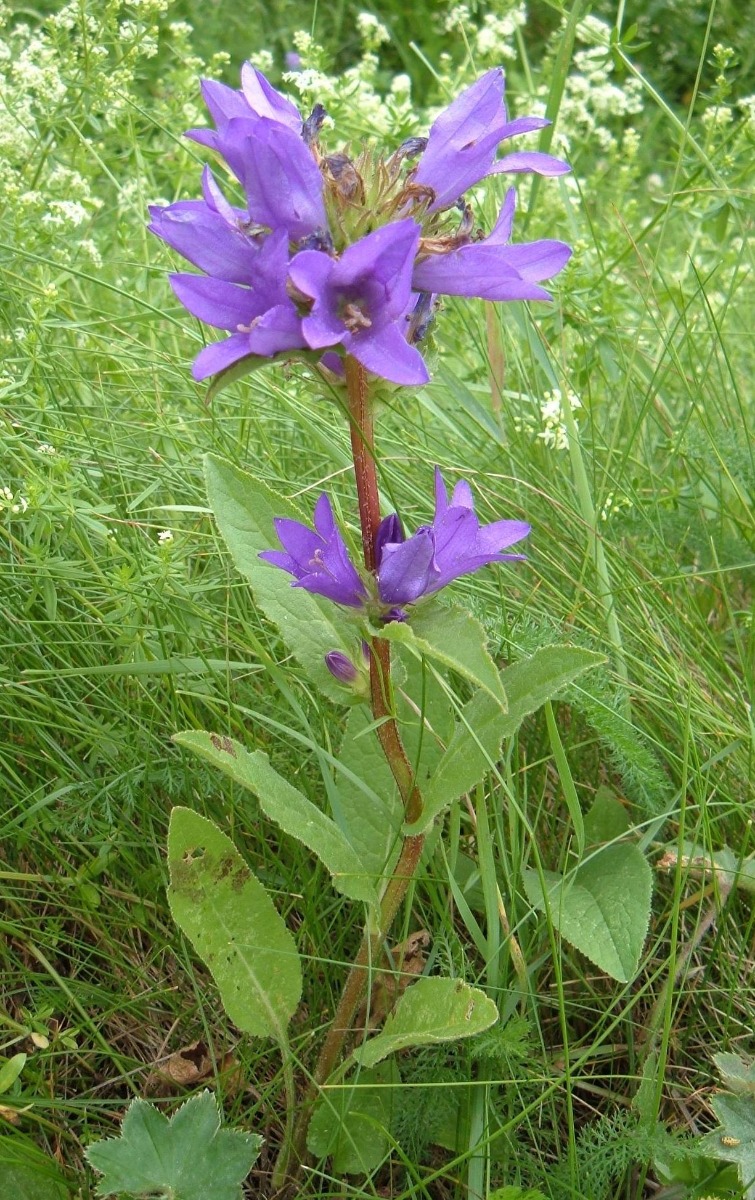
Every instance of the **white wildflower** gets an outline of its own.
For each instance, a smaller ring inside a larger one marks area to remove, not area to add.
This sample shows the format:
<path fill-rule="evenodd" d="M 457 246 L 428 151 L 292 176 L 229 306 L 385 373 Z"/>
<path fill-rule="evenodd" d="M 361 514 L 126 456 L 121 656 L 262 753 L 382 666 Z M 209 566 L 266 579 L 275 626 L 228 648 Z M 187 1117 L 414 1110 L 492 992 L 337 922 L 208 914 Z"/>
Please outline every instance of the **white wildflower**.
<path fill-rule="evenodd" d="M 166 546 L 173 542 L 174 538 L 174 533 L 170 530 L 163 530 L 158 533 L 158 541 L 161 546 Z"/>
<path fill-rule="evenodd" d="M 580 400 L 575 393 L 568 391 L 564 397 L 559 388 L 544 392 L 540 405 L 540 414 L 543 428 L 536 434 L 538 438 L 551 448 L 558 450 L 566 449 L 568 445 L 567 429 L 563 419 L 563 405 L 567 402 L 573 413 L 582 407 Z"/>
<path fill-rule="evenodd" d="M 733 119 L 733 112 L 730 106 L 723 104 L 709 106 L 703 113 L 701 119 L 704 126 L 709 129 L 722 129 L 729 125 Z"/>
<path fill-rule="evenodd" d="M 46 455 L 55 455 L 57 452 L 55 447 L 49 443 L 45 442 L 40 442 L 36 448 L 38 453 Z"/>
<path fill-rule="evenodd" d="M 22 514 L 26 512 L 29 506 L 29 502 L 27 498 L 19 493 L 15 493 L 7 486 L 0 487 L 0 511 L 6 511 L 14 515 Z"/>
<path fill-rule="evenodd" d="M 371 12 L 360 12 L 357 16 L 357 26 L 363 46 L 370 51 L 377 50 L 380 45 L 390 41 L 390 36 L 388 30 Z"/>

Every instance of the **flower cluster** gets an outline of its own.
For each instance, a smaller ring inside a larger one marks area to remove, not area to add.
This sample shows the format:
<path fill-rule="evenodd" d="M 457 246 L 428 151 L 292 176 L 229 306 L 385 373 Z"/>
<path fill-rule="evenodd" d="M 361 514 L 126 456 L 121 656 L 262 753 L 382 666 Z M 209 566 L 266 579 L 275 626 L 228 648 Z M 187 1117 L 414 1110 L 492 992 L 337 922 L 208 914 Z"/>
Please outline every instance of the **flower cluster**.
<path fill-rule="evenodd" d="M 456 579 L 489 564 L 519 559 L 524 556 L 502 552 L 527 536 L 531 526 L 517 520 L 502 520 L 481 526 L 475 512 L 470 486 L 464 479 L 456 485 L 449 500 L 440 469 L 435 470 L 435 511 L 433 521 L 406 538 L 398 513 L 383 518 L 376 536 L 376 572 L 368 584 L 354 566 L 335 520 L 329 497 L 321 493 L 314 510 L 314 529 L 292 519 L 277 518 L 274 525 L 283 550 L 262 551 L 260 558 L 294 576 L 293 586 L 327 598 L 343 606 L 359 609 L 369 608 L 382 621 L 405 620 L 407 607 L 434 593 Z"/>
<path fill-rule="evenodd" d="M 326 111 L 318 104 L 306 120 L 290 100 L 276 91 L 260 71 L 247 62 L 242 70 L 240 91 L 206 79 L 201 88 L 216 128 L 190 130 L 189 137 L 219 154 L 244 191 L 244 208 L 232 205 L 207 166 L 203 174 L 203 198 L 152 208 L 150 229 L 204 273 L 171 275 L 171 285 L 183 305 L 201 321 L 227 332 L 227 338 L 204 348 L 193 364 L 198 381 L 248 359 L 325 352 L 325 366 L 341 371 L 340 355 L 350 354 L 370 371 L 396 384 L 419 385 L 427 381 L 427 370 L 417 344 L 428 327 L 436 294 L 482 297 L 489 300 L 550 299 L 540 284 L 562 269 L 572 252 L 563 242 L 548 240 L 512 245 L 510 240 L 515 208 L 514 190 L 508 192 L 497 222 L 487 237 L 476 231 L 473 213 L 463 194 L 486 177 L 502 173 L 562 174 L 569 165 L 537 151 L 515 151 L 497 158 L 500 143 L 548 124 L 542 117 L 508 118 L 504 97 L 504 76 L 501 68 L 490 69 L 437 117 L 426 138 L 410 138 L 384 158 L 369 146 L 353 159 L 344 152 L 327 153 L 320 142 Z"/>

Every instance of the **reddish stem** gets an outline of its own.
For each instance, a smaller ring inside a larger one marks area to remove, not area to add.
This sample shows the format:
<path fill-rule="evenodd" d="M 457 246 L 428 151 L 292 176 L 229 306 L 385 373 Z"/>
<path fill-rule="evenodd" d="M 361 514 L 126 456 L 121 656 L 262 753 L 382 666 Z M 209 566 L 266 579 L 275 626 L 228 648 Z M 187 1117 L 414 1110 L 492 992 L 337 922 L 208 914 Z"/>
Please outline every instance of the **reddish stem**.
<path fill-rule="evenodd" d="M 297 1120 L 291 1145 L 280 1155 L 273 1177 L 275 1187 L 294 1186 L 306 1154 L 306 1137 L 313 1105 L 321 1089 L 333 1074 L 368 984 L 371 969 L 379 960 L 383 943 L 419 864 L 424 843 L 424 834 L 405 838 L 398 862 L 381 898 L 377 927 L 366 928 L 358 955 L 352 965 Z M 376 570 L 375 540 L 380 520 L 379 497 L 374 449 L 373 413 L 365 369 L 354 359 L 347 355 L 345 369 L 349 403 L 350 428 L 365 564 L 370 573 Z M 403 800 L 407 821 L 413 823 L 421 816 L 422 797 L 415 784 L 413 769 L 404 749 L 393 713 L 390 643 L 383 638 L 372 638 L 370 671 L 371 705 L 378 738 Z"/>

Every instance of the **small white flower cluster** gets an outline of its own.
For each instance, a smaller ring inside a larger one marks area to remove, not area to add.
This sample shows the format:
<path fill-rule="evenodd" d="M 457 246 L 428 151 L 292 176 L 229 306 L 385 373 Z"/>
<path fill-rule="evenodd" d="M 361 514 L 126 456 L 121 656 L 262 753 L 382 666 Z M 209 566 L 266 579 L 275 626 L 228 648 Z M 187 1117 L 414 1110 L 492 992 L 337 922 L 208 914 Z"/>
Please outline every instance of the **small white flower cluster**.
<path fill-rule="evenodd" d="M 615 492 L 611 491 L 606 497 L 599 514 L 600 520 L 606 522 L 613 515 L 620 511 L 633 508 L 633 504 L 629 498 L 625 496 L 617 496 Z"/>
<path fill-rule="evenodd" d="M 63 200 L 51 200 L 48 206 L 48 210 L 41 218 L 41 224 L 49 229 L 64 230 L 76 228 L 86 222 L 90 215 L 85 207 L 79 201 Z"/>
<path fill-rule="evenodd" d="M 591 16 L 582 20 L 577 26 L 577 38 L 586 48 L 576 51 L 573 56 L 571 72 L 567 78 L 560 108 L 558 125 L 553 142 L 553 150 L 568 157 L 573 148 L 587 146 L 591 141 L 604 152 L 617 150 L 620 144 L 619 133 L 621 122 L 628 117 L 641 113 L 643 109 L 642 83 L 631 77 L 616 83 L 613 79 L 615 68 L 607 49 L 610 43 L 610 26 L 599 18 Z M 547 90 L 544 86 L 539 89 L 535 103 L 528 103 L 528 111 L 544 116 Z M 632 149 L 632 134 L 630 134 L 630 154 Z M 555 53 L 555 41 L 550 53 Z"/>
<path fill-rule="evenodd" d="M 381 44 L 389 42 L 390 38 L 388 30 L 371 12 L 360 12 L 357 16 L 356 22 L 361 41 L 365 50 L 369 52 L 377 51 Z"/>
<path fill-rule="evenodd" d="M 517 30 L 526 23 L 527 17 L 525 5 L 520 3 L 515 5 L 510 11 L 502 15 L 486 14 L 481 25 L 477 31 L 474 41 L 475 56 L 482 62 L 498 63 L 505 60 L 514 60 L 518 52 L 513 44 Z"/>
<path fill-rule="evenodd" d="M 29 502 L 27 498 L 19 493 L 14 493 L 7 485 L 0 488 L 0 512 L 7 512 L 14 515 L 25 513 L 29 506 Z"/>
<path fill-rule="evenodd" d="M 738 107 L 743 114 L 748 132 L 755 134 L 755 94 L 750 96 L 741 98 L 737 103 Z"/>
<path fill-rule="evenodd" d="M 568 404 L 572 414 L 582 407 L 581 402 L 575 393 L 568 391 L 564 397 L 559 389 L 544 392 L 540 405 L 540 413 L 543 426 L 537 436 L 553 449 L 562 450 L 568 447 L 567 430 L 563 420 L 563 404 Z"/>
<path fill-rule="evenodd" d="M 163 530 L 158 533 L 157 540 L 161 547 L 167 547 L 174 541 L 174 533 L 170 530 Z"/>
<path fill-rule="evenodd" d="M 468 6 L 464 4 L 459 4 L 449 10 L 442 25 L 446 33 L 458 33 L 459 29 L 466 30 L 471 24 L 471 14 Z"/>
<path fill-rule="evenodd" d="M 720 130 L 724 129 L 731 124 L 734 118 L 734 114 L 732 109 L 729 105 L 723 104 L 713 104 L 706 108 L 702 114 L 701 120 L 706 129 L 711 130 Z"/>
<path fill-rule="evenodd" d="M 514 423 L 518 432 L 526 432 L 533 435 L 551 449 L 562 450 L 568 448 L 568 438 L 566 426 L 563 420 L 563 404 L 568 403 L 572 412 L 576 414 L 583 406 L 575 393 L 568 391 L 564 397 L 558 388 L 544 392 L 539 402 L 535 401 L 539 410 L 539 420 L 532 415 L 521 418 Z"/>
<path fill-rule="evenodd" d="M 366 34 L 363 53 L 357 64 L 338 75 L 328 75 L 323 66 L 324 52 L 307 32 L 297 31 L 293 36 L 294 47 L 301 58 L 301 65 L 295 70 L 284 73 L 283 80 L 299 93 L 304 110 L 318 103 L 323 104 L 327 111 L 326 128 L 335 126 L 347 137 L 360 138 L 378 136 L 390 137 L 392 141 L 398 141 L 418 131 L 418 115 L 412 102 L 410 78 L 404 74 L 393 76 L 388 93 L 382 94 L 378 89 L 379 58 L 371 47 L 388 37 L 387 30 L 372 19 L 361 22 Z"/>
<path fill-rule="evenodd" d="M 43 454 L 48 456 L 55 455 L 57 452 L 55 447 L 49 443 L 45 442 L 40 442 L 36 448 L 38 453 Z"/>

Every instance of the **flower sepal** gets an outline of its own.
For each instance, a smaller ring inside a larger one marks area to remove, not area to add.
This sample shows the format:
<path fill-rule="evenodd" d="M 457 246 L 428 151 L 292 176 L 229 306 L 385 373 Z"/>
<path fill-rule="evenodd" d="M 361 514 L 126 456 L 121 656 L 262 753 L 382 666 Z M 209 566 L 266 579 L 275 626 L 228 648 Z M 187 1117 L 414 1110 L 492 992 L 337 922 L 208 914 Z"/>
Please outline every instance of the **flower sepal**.
<path fill-rule="evenodd" d="M 219 393 L 239 380 L 271 365 L 297 362 L 316 367 L 321 356 L 316 352 L 305 350 L 285 350 L 269 357 L 254 354 L 244 357 L 213 376 L 205 394 L 205 401 L 209 404 Z"/>

